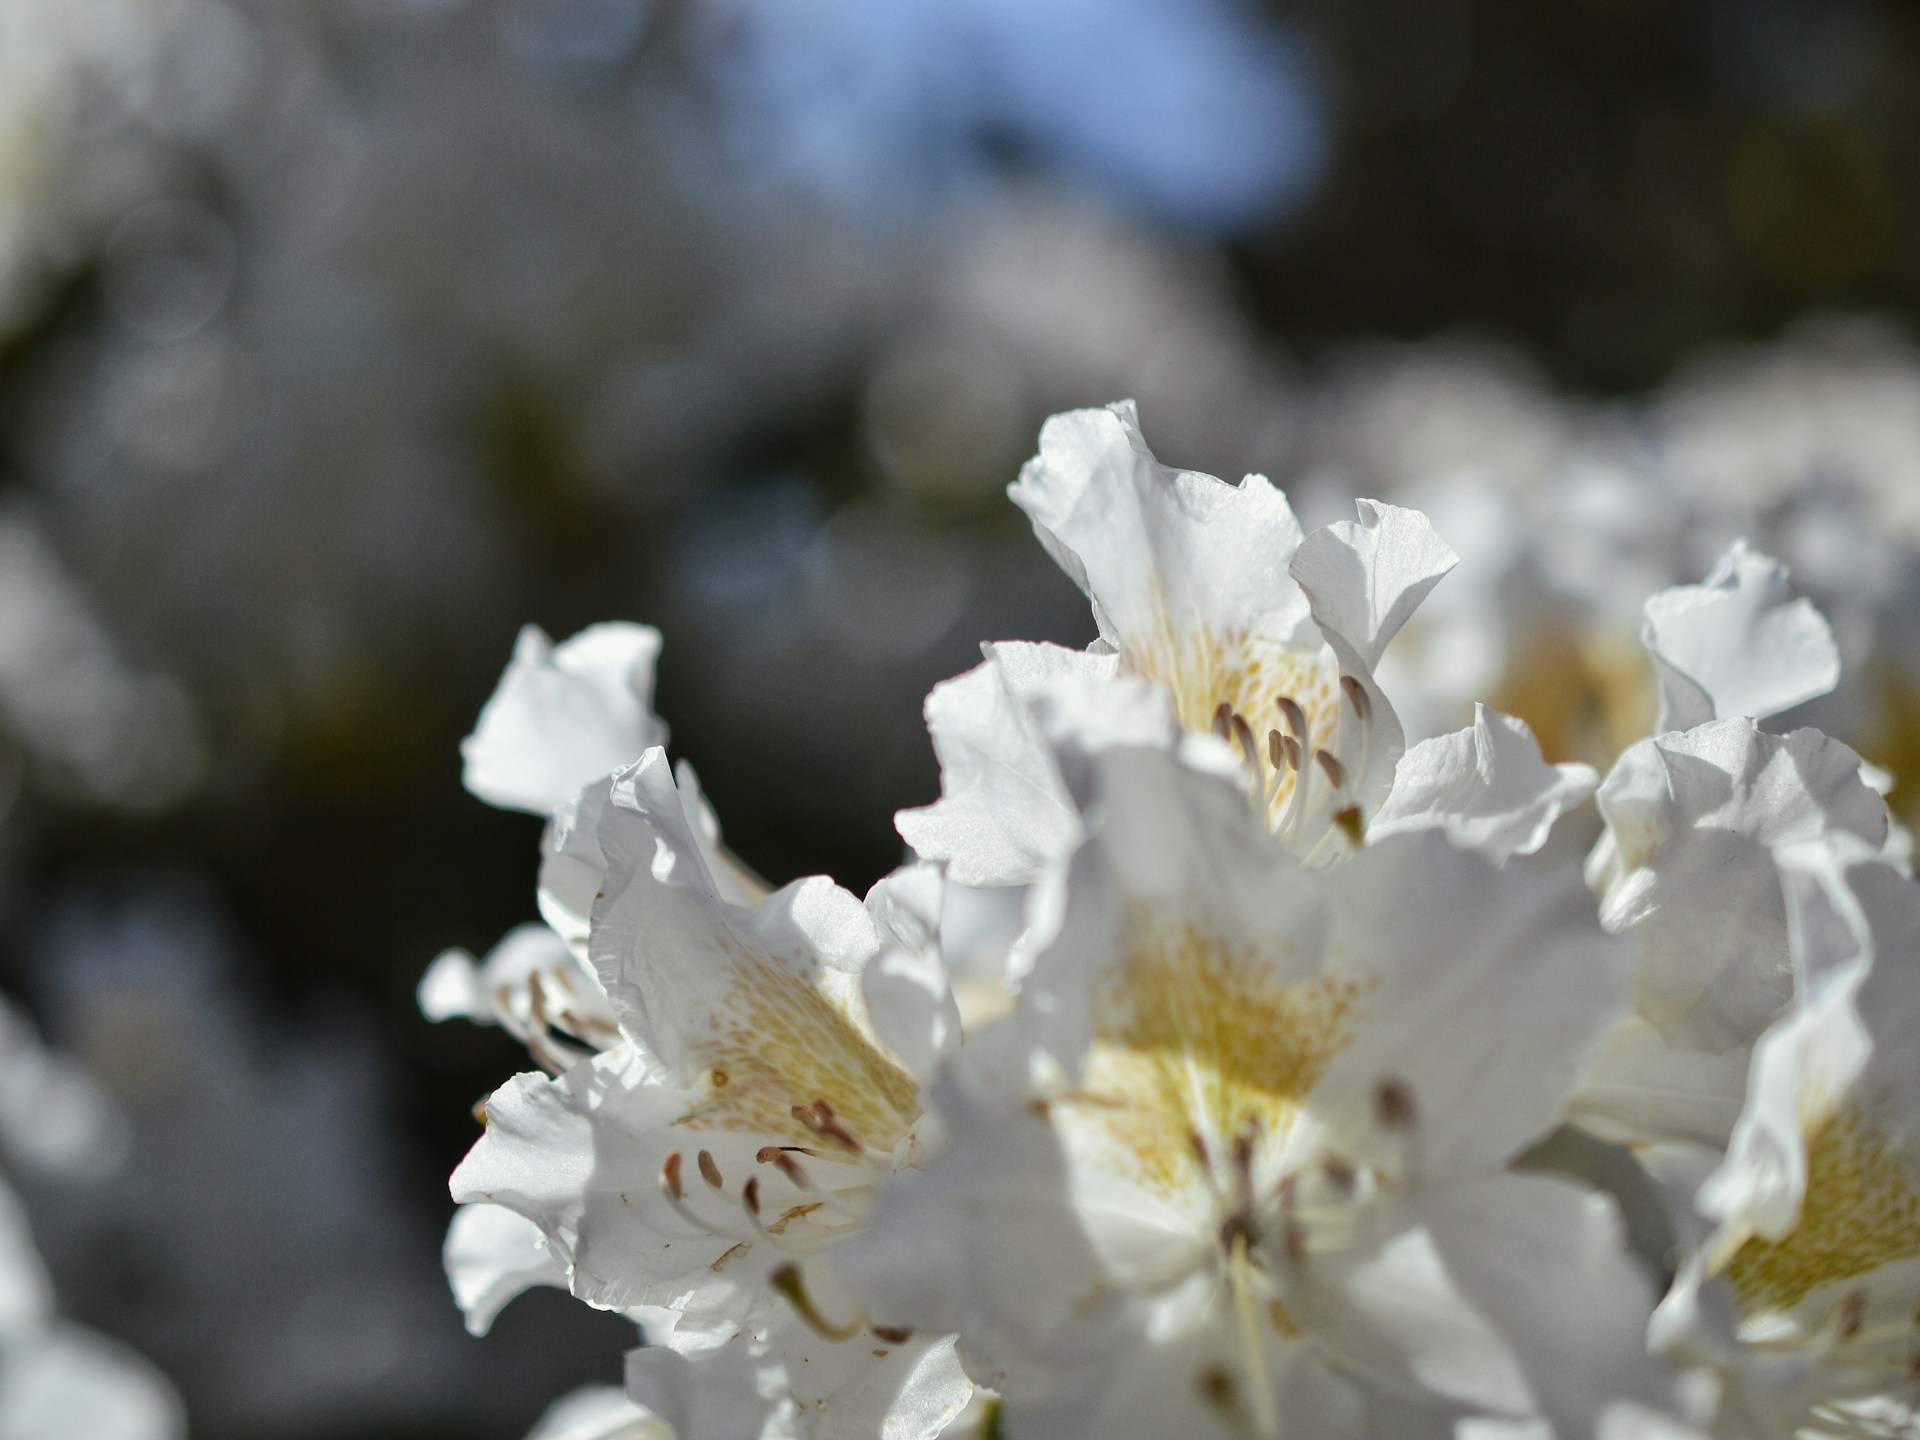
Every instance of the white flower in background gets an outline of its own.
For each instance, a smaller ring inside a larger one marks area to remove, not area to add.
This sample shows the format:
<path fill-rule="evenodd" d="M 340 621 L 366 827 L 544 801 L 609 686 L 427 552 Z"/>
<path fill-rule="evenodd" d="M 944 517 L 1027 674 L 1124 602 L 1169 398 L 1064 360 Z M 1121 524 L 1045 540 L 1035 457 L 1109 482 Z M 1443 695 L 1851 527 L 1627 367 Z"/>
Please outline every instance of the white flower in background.
<path fill-rule="evenodd" d="M 1612 1139 L 1635 1142 L 1676 1140 L 1723 1147 L 1744 1095 L 1750 1047 L 1793 996 L 1785 914 L 1774 851 L 1780 846 L 1842 832 L 1876 848 L 1888 844 L 1891 832 L 1885 805 L 1854 751 L 1812 729 L 1777 736 L 1757 723 L 1829 690 L 1838 678 L 1838 654 L 1825 622 L 1806 600 L 1789 599 L 1785 567 L 1736 543 L 1703 585 L 1672 588 L 1648 599 L 1643 639 L 1658 676 L 1662 725 L 1674 727 L 1627 748 L 1597 792 L 1605 828 L 1586 866 L 1607 930 L 1633 939 L 1637 955 L 1634 1006 L 1596 1067 L 1576 1112 L 1584 1125 Z"/>
<path fill-rule="evenodd" d="M 99 143 L 105 112 L 147 80 L 158 32 L 165 28 L 167 7 L 112 0 L 12 0 L 0 10 L 0 331 L 15 325 L 53 269 L 99 236 L 86 234 L 127 200 L 136 144 L 121 136 L 117 154 Z"/>
<path fill-rule="evenodd" d="M 1443 1433 L 1453 1416 L 1478 1415 L 1561 1435 L 1590 1434 L 1608 1400 L 1659 1402 L 1660 1380 L 1641 1348 L 1654 1293 L 1627 1253 L 1611 1202 L 1564 1179 L 1507 1173 L 1509 1162 L 1558 1124 L 1583 1065 L 1625 998 L 1626 961 L 1597 930 L 1573 874 L 1534 862 L 1501 870 L 1431 834 L 1387 839 L 1327 872 L 1308 870 L 1276 843 L 1234 784 L 1183 765 L 1163 749 L 1111 748 L 1066 764 L 1090 768 L 1083 837 L 1071 858 L 1064 913 L 1008 1019 L 970 1038 L 933 1103 L 952 1140 L 925 1173 L 892 1186 L 871 1236 L 830 1257 L 855 1288 L 931 1330 L 956 1330 L 974 1375 L 1001 1393 L 1006 1434 L 1048 1436 L 1365 1435 L 1393 1423 L 1412 1433 Z"/>
<path fill-rule="evenodd" d="M 1837 835 L 1782 849 L 1794 954 L 1795 1002 L 1757 1044 L 1746 1102 L 1723 1161 L 1700 1189 L 1696 1203 L 1711 1228 L 1686 1257 L 1677 1284 L 1657 1315 L 1652 1337 L 1678 1361 L 1704 1365 L 1718 1382 L 1721 1430 L 1767 1436 L 1899 1436 L 1920 1427 L 1920 1047 L 1920 887 L 1886 856 L 1849 835 Z"/>
<path fill-rule="evenodd" d="M 1119 677 L 1148 681 L 1171 699 L 1171 716 L 1189 732 L 1217 735 L 1241 752 L 1255 808 L 1291 851 L 1317 864 L 1356 848 L 1389 799 L 1405 746 L 1401 726 L 1373 676 L 1387 645 L 1456 558 L 1418 513 L 1361 500 L 1358 519 L 1304 534 L 1285 497 L 1260 475 L 1233 484 L 1158 464 L 1144 443 L 1131 403 L 1055 416 L 1010 494 L 1028 513 L 1044 546 L 1091 599 L 1101 637 L 1087 654 L 1031 645 L 992 647 L 985 665 L 934 690 L 926 714 L 943 770 L 941 801 L 898 816 L 900 832 L 923 857 L 946 861 L 953 879 L 968 885 L 1027 884 L 1076 837 L 1072 805 L 1037 727 L 1022 713 L 1043 690 L 1063 683 Z M 1546 767 L 1523 727 L 1502 718 L 1410 756 L 1415 797 L 1403 797 L 1392 811 L 1400 828 L 1419 828 L 1487 810 L 1478 834 L 1500 857 L 1541 844 L 1554 815 L 1589 794 L 1595 777 L 1580 767 Z M 1110 729 L 1106 744 L 1141 739 L 1158 721 L 1135 691 L 1106 707 L 1136 720 Z"/>
<path fill-rule="evenodd" d="M 1673 587 L 1655 594 L 1646 601 L 1643 642 L 1657 672 L 1659 703 L 1655 732 L 1689 729 L 1717 718 L 1743 716 L 1761 721 L 1830 692 L 1840 679 L 1840 655 L 1830 627 L 1808 599 L 1792 595 L 1786 566 L 1736 540 L 1702 584 Z"/>
<path fill-rule="evenodd" d="M 521 1075 L 488 1100 L 486 1134 L 454 1176 L 455 1199 L 508 1208 L 537 1224 L 577 1295 L 601 1307 L 669 1306 L 675 1322 L 650 1333 L 678 1352 L 747 1352 L 771 1413 L 790 1402 L 806 1435 L 860 1435 L 882 1415 L 915 1416 L 927 1436 L 966 1405 L 971 1392 L 946 1340 L 924 1340 L 843 1310 L 816 1286 L 809 1260 L 859 1230 L 896 1169 L 919 1162 L 920 1082 L 959 1039 L 959 1020 L 937 959 L 925 953 L 938 927 L 940 879 L 926 868 L 902 872 L 877 885 L 865 905 L 823 878 L 798 881 L 745 908 L 725 899 L 661 750 L 614 777 L 595 840 L 605 866 L 593 908 L 590 956 L 620 1023 L 621 1043 L 559 1076 Z"/>
<path fill-rule="evenodd" d="M 0 1182 L 0 1436 L 15 1440 L 183 1440 L 186 1421 L 181 1403 L 169 1382 L 145 1360 L 122 1344 L 58 1316 L 52 1285 L 32 1239 L 27 1213 L 10 1188 Z M 42 1046 L 29 1023 L 7 1002 L 0 999 L 0 1136 L 9 1160 L 26 1167 L 98 1183 L 111 1173 L 124 1151 L 126 1120 L 89 1076 Z"/>

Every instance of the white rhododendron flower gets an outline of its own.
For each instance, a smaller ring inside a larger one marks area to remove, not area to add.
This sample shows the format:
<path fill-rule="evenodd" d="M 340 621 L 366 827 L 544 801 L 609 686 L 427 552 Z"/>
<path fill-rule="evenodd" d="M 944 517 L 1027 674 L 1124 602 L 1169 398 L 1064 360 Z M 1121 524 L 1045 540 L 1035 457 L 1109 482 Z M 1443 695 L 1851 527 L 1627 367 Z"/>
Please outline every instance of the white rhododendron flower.
<path fill-rule="evenodd" d="M 0 1435 L 9 1440 L 182 1440 L 187 1430 L 182 1403 L 170 1382 L 147 1361 L 120 1342 L 59 1316 L 53 1285 L 33 1239 L 26 1210 L 8 1184 L 0 1180 Z M 0 999 L 0 1149 L 10 1164 L 75 1181 L 103 1183 L 125 1156 L 127 1120 L 99 1085 L 69 1059 L 44 1047 L 30 1022 L 6 1000 Z"/>
<path fill-rule="evenodd" d="M 1638 957 L 1633 1014 L 1619 1028 L 1576 1110 L 1581 1121 L 1607 1137 L 1631 1142 L 1690 1141 L 1723 1147 L 1742 1102 L 1751 1046 L 1792 998 L 1786 917 L 1775 853 L 1781 846 L 1839 833 L 1880 848 L 1897 839 L 1883 800 L 1857 753 L 1810 728 L 1779 736 L 1758 723 L 1833 687 L 1839 662 L 1827 624 L 1805 601 L 1788 598 L 1785 567 L 1736 543 L 1704 584 L 1663 591 L 1648 599 L 1643 639 L 1658 677 L 1662 720 L 1689 724 L 1633 744 L 1621 755 L 1596 795 L 1604 830 L 1586 866 L 1603 926 L 1634 941 Z"/>
<path fill-rule="evenodd" d="M 947 1341 L 923 1341 L 875 1319 L 830 1317 L 810 1286 L 809 1259 L 858 1230 L 896 1169 L 919 1163 L 920 1084 L 959 1035 L 958 1017 L 940 971 L 917 953 L 937 930 L 938 876 L 907 870 L 876 886 L 866 905 L 821 877 L 794 883 L 748 908 L 729 903 L 715 885 L 662 751 L 654 749 L 614 779 L 597 837 L 606 865 L 593 915 L 592 959 L 619 1021 L 622 1042 L 557 1078 L 523 1075 L 488 1101 L 486 1135 L 453 1178 L 456 1199 L 504 1207 L 532 1220 L 566 1268 L 573 1293 L 604 1307 L 671 1306 L 678 1319 L 662 1343 L 695 1354 L 739 1337 L 766 1369 L 783 1370 L 809 1434 L 858 1434 L 857 1414 L 918 1405 L 943 1421 L 964 1408 L 971 1392 Z M 811 1404 L 827 1375 L 848 1397 L 831 1407 Z"/>
<path fill-rule="evenodd" d="M 1688 1257 L 1654 1327 L 1655 1340 L 1681 1360 L 1699 1362 L 1716 1372 L 1725 1427 L 1760 1434 L 1905 1436 L 1920 1424 L 1920 1046 L 1920 888 L 1888 858 L 1850 836 L 1839 835 L 1784 848 L 1797 992 L 1791 1008 L 1756 1046 L 1749 1093 L 1724 1159 L 1700 1189 L 1697 1205 L 1711 1227 Z"/>
<path fill-rule="evenodd" d="M 1362 500 L 1357 518 L 1305 534 L 1278 489 L 1161 466 L 1127 404 L 1055 417 L 1012 491 L 1045 547 L 1090 598 L 1100 637 L 1087 651 L 1006 640 L 926 700 L 941 798 L 897 818 L 917 857 L 858 897 L 819 875 L 772 889 L 728 851 L 691 768 L 670 762 L 651 693 L 659 636 L 641 625 L 597 626 L 556 647 L 529 629 L 466 747 L 468 788 L 545 820 L 533 923 L 478 958 L 449 950 L 421 980 L 422 1011 L 505 1028 L 537 1063 L 482 1104 L 485 1132 L 455 1174 L 446 1271 L 474 1332 L 529 1286 L 557 1286 L 636 1325 L 623 1388 L 578 1392 L 550 1409 L 537 1440 L 1137 1440 L 1369 1436 L 1463 1440 L 1747 1440 L 1920 1434 L 1920 892 L 1879 771 L 1819 730 L 1767 727 L 1838 684 L 1840 646 L 1778 562 L 1737 542 L 1702 582 L 1643 596 L 1642 655 L 1608 682 L 1653 701 L 1608 772 L 1548 760 L 1523 719 L 1477 704 L 1471 726 L 1408 746 L 1382 677 L 1386 647 L 1455 560 L 1421 514 Z M 1568 665 L 1543 662 L 1535 678 L 1553 716 Z M 1464 627 L 1504 587 L 1484 584 L 1446 626 Z M 1437 714 L 1453 696 L 1411 693 L 1408 713 Z"/>
<path fill-rule="evenodd" d="M 1304 868 L 1270 838 L 1232 784 L 1184 769 L 1167 751 L 1112 748 L 1098 756 L 1057 940 L 1037 959 L 1010 1018 L 969 1042 L 936 1107 L 952 1131 L 947 1153 L 882 1201 L 901 1206 L 852 1257 L 893 1305 L 928 1327 L 957 1330 L 975 1371 L 1002 1393 L 1009 1433 L 1047 1435 L 1367 1435 L 1378 1405 L 1542 1423 L 1558 1434 L 1589 1433 L 1606 1398 L 1655 1399 L 1660 1384 L 1638 1341 L 1654 1297 L 1606 1200 L 1557 1177 L 1506 1174 L 1507 1163 L 1557 1125 L 1582 1063 L 1626 994 L 1625 958 L 1606 942 L 1566 868 L 1502 872 L 1433 834 L 1386 840 L 1328 874 Z M 1581 1289 L 1578 1312 L 1546 1299 L 1565 1285 Z"/>
<path fill-rule="evenodd" d="M 1403 730 L 1374 674 L 1389 643 L 1457 558 L 1418 512 L 1361 500 L 1358 519 L 1304 534 L 1284 494 L 1256 474 L 1236 484 L 1161 465 L 1146 447 L 1131 403 L 1055 416 L 1010 494 L 1028 513 L 1042 543 L 1091 600 L 1101 637 L 1087 654 L 1046 646 L 995 646 L 981 668 L 933 691 L 927 717 L 943 767 L 943 799 L 897 818 L 903 836 L 926 858 L 946 861 L 954 879 L 970 885 L 1027 884 L 1073 840 L 1071 812 L 1052 764 L 1019 713 L 1036 690 L 1068 678 L 1138 677 L 1165 691 L 1175 720 L 1189 731 L 1217 734 L 1243 754 L 1253 805 L 1293 852 L 1317 864 L 1351 851 L 1389 799 L 1405 746 Z M 1540 843 L 1553 816 L 1590 793 L 1594 777 L 1583 767 L 1546 767 L 1519 723 L 1499 716 L 1499 724 L 1417 752 L 1409 781 L 1425 795 L 1393 806 L 1400 829 L 1443 823 L 1440 813 L 1488 811 L 1485 841 L 1505 855 Z M 1488 776 L 1496 739 L 1509 741 L 1498 786 Z"/>

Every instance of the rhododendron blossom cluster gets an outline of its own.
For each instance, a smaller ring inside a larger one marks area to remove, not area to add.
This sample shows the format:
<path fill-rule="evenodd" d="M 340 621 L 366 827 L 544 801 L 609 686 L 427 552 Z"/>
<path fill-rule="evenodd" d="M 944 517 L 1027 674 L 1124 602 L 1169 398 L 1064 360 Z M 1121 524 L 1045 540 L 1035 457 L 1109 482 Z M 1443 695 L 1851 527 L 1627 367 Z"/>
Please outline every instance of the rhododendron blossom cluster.
<path fill-rule="evenodd" d="M 1659 719 L 1608 771 L 1548 762 L 1524 721 L 1482 706 L 1469 728 L 1409 744 L 1381 660 L 1456 557 L 1420 512 L 1362 500 L 1353 518 L 1305 533 L 1284 494 L 1256 475 L 1235 484 L 1158 463 L 1128 403 L 1054 417 L 1010 494 L 1091 605 L 1099 637 L 1086 651 L 1006 641 L 926 700 L 941 796 L 897 817 L 911 860 L 859 898 L 822 876 L 771 889 L 723 845 L 718 820 L 653 707 L 654 630 L 601 624 L 557 646 L 529 628 L 464 749 L 467 786 L 484 801 L 544 816 L 538 914 L 485 957 L 442 955 L 420 987 L 425 1011 L 505 1027 L 537 1062 L 484 1101 L 485 1132 L 456 1172 L 447 1270 L 473 1330 L 529 1285 L 554 1285 L 639 1327 L 623 1386 L 568 1396 L 541 1424 L 545 1439 L 832 1440 L 1418 1437 L 1776 1437 L 1920 1434 L 1920 896 L 1882 774 L 1841 743 L 1776 718 L 1839 684 L 1835 637 L 1779 563 L 1739 543 L 1702 582 L 1645 597 L 1644 673 Z"/>

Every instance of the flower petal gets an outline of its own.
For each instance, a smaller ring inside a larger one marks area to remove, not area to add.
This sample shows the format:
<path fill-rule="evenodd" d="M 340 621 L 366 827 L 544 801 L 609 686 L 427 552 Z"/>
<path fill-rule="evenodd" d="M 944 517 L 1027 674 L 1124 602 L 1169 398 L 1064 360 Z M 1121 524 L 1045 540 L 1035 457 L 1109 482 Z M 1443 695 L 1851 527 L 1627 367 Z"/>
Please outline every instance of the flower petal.
<path fill-rule="evenodd" d="M 1786 566 L 1736 540 L 1702 585 L 1677 587 L 1655 594 L 1646 604 L 1642 639 L 1656 666 L 1660 693 L 1659 732 L 1688 729 L 1711 720 L 1738 717 L 1764 719 L 1833 690 L 1840 676 L 1839 651 L 1830 627 L 1808 599 L 1791 599 Z"/>
<path fill-rule="evenodd" d="M 520 632 L 512 659 L 462 749 L 466 789 L 489 804 L 550 816 L 560 811 L 579 788 L 629 762 L 649 747 L 665 744 L 668 731 L 651 707 L 654 665 L 660 648 L 660 633 L 648 626 L 607 622 L 590 627 L 556 647 L 538 627 L 528 625 Z"/>
<path fill-rule="evenodd" d="M 1561 814 L 1584 803 L 1596 789 L 1600 776 L 1590 767 L 1579 764 L 1547 765 L 1529 728 L 1523 720 L 1477 705 L 1472 727 L 1417 744 L 1400 759 L 1391 793 L 1367 826 L 1371 838 L 1425 828 L 1440 828 L 1456 843 L 1501 865 L 1514 856 L 1538 852 Z"/>

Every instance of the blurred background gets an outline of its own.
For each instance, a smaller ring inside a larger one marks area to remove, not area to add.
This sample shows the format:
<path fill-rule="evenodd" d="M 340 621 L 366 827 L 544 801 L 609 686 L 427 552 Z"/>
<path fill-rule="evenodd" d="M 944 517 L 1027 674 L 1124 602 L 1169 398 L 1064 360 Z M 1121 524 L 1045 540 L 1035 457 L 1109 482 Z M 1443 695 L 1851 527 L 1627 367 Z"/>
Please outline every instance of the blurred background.
<path fill-rule="evenodd" d="M 1805 715 L 1920 784 L 1920 353 L 1920 15 L 1873 0 L 665 0 L 0 0 L 0 983 L 113 1110 L 111 1173 L 35 1157 L 38 1110 L 0 1131 L 0 1156 L 65 1314 L 140 1351 L 176 1385 L 197 1438 L 506 1440 L 571 1384 L 614 1380 L 632 1330 L 550 1291 L 518 1301 L 484 1340 L 466 1336 L 439 1269 L 446 1175 L 476 1134 L 471 1104 L 526 1061 L 500 1033 L 421 1021 L 412 987 L 443 946 L 482 948 L 532 914 L 537 821 L 489 810 L 460 791 L 457 748 L 527 620 L 560 637 L 597 618 L 643 619 L 666 634 L 656 700 L 744 858 L 775 881 L 818 870 L 861 889 L 901 858 L 890 815 L 937 792 L 920 700 L 992 638 L 1091 639 L 1089 614 L 1003 495 L 1048 412 L 1133 395 L 1163 460 L 1224 475 L 1271 474 L 1315 524 L 1368 494 L 1424 505 L 1465 560 L 1405 642 L 1396 680 L 1414 731 L 1451 728 L 1476 696 L 1527 715 L 1554 757 L 1605 761 L 1652 713 L 1633 637 L 1647 590 L 1700 577 L 1737 534 L 1782 554 L 1840 631 L 1850 688 Z"/>

